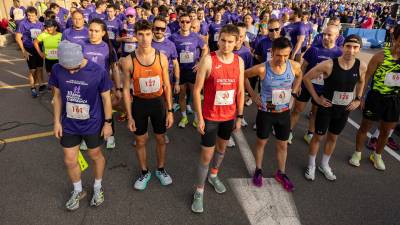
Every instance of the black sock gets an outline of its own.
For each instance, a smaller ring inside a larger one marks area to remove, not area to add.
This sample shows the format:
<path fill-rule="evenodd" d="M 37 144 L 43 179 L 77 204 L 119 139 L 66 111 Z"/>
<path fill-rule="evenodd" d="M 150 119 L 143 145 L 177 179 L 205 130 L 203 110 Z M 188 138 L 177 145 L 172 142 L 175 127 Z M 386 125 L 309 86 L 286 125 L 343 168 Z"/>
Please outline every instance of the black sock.
<path fill-rule="evenodd" d="M 164 171 L 164 167 L 161 167 L 157 169 L 158 171 L 163 172 Z"/>
<path fill-rule="evenodd" d="M 146 170 L 142 170 L 142 175 L 144 175 L 148 173 L 150 171 Z"/>
<path fill-rule="evenodd" d="M 312 133 L 309 129 L 307 132 L 307 135 L 313 134 L 313 131 Z"/>
<path fill-rule="evenodd" d="M 256 168 L 255 173 L 256 175 L 261 174 L 262 174 L 262 169 L 258 168 Z"/>

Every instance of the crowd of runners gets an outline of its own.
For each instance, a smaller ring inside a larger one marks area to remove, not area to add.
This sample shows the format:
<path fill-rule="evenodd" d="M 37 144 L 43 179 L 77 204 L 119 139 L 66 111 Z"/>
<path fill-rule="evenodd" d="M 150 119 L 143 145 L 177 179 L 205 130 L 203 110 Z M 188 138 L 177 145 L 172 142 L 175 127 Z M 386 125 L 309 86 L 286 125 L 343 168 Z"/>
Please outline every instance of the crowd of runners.
<path fill-rule="evenodd" d="M 191 211 L 202 213 L 205 181 L 211 184 L 217 193 L 226 193 L 226 188 L 218 176 L 227 148 L 235 145 L 232 133 L 254 121 L 257 139 L 253 149 L 256 165 L 252 182 L 257 187 L 263 187 L 263 166 L 264 150 L 272 133 L 275 137 L 276 158 L 278 167 L 274 177 L 289 193 L 296 188 L 287 175 L 286 164 L 288 145 L 295 143 L 293 132 L 308 102 L 312 104 L 304 140 L 310 145 L 304 175 L 307 180 L 314 180 L 316 168 L 329 180 L 337 179 L 329 163 L 338 138 L 346 125 L 350 112 L 359 109 L 364 113 L 361 126 L 357 133 L 355 151 L 349 158 L 349 164 L 358 168 L 365 145 L 372 150 L 370 159 L 377 170 L 385 170 L 382 153 L 386 145 L 395 150 L 400 148 L 391 136 L 400 115 L 400 27 L 389 3 L 350 3 L 346 1 L 305 1 L 301 2 L 257 1 L 193 1 L 177 0 L 139 1 L 74 1 L 69 11 L 55 3 L 46 4 L 43 0 L 27 8 L 23 7 L 15 0 L 10 12 L 15 31 L 15 39 L 28 65 L 32 98 L 36 97 L 46 91 L 52 91 L 54 112 L 54 132 L 64 150 L 64 160 L 69 178 L 73 184 L 73 191 L 65 206 L 69 210 L 79 209 L 79 202 L 86 194 L 82 187 L 80 166 L 77 160 L 81 150 L 87 150 L 93 165 L 95 179 L 91 206 L 99 206 L 105 200 L 102 185 L 105 163 L 101 148 L 105 140 L 107 149 L 114 148 L 116 142 L 114 112 L 118 112 L 118 121 L 126 121 L 129 131 L 135 134 L 134 146 L 141 175 L 134 180 L 133 188 L 144 191 L 152 175 L 147 163 L 146 148 L 149 137 L 149 120 L 156 140 L 157 164 L 154 174 L 163 186 L 170 185 L 174 181 L 166 169 L 167 130 L 175 125 L 184 130 L 191 124 L 201 135 L 201 153 L 199 161 L 195 164 L 197 171 Z M 356 58 L 363 46 L 363 40 L 357 35 L 342 36 L 342 22 L 367 29 L 382 28 L 387 30 L 388 43 L 366 63 Z M 244 118 L 244 110 L 257 106 L 257 118 Z M 324 136 L 322 161 L 317 165 L 316 158 Z M 368 142 L 367 134 L 375 123 L 379 125 Z M 189 121 L 188 114 L 193 114 L 193 121 Z M 47 75 L 43 75 L 43 65 Z"/>

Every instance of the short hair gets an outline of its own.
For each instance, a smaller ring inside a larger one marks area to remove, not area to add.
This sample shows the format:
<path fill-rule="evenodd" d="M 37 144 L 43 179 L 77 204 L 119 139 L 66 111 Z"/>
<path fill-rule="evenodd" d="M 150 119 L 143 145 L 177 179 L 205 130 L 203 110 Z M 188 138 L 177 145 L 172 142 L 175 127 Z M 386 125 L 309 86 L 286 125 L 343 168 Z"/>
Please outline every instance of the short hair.
<path fill-rule="evenodd" d="M 281 23 L 279 19 L 275 18 L 271 18 L 270 20 L 269 18 L 268 24 L 271 24 L 276 22 L 280 24 Z"/>
<path fill-rule="evenodd" d="M 53 9 L 61 7 L 56 3 L 51 3 L 49 7 L 49 9 Z"/>
<path fill-rule="evenodd" d="M 38 13 L 36 8 L 31 6 L 26 9 L 26 13 L 33 13 L 37 15 L 37 13 Z"/>
<path fill-rule="evenodd" d="M 189 13 L 188 15 L 185 11 L 185 13 L 182 13 L 179 17 L 180 20 L 182 17 L 189 17 L 190 19 Z"/>
<path fill-rule="evenodd" d="M 400 25 L 396 25 L 396 27 L 394 29 L 393 36 L 394 40 L 397 40 L 400 36 Z"/>
<path fill-rule="evenodd" d="M 115 11 L 117 9 L 116 5 L 112 4 L 107 5 L 107 8 L 113 8 Z"/>
<path fill-rule="evenodd" d="M 46 10 L 44 14 L 45 17 L 48 18 L 55 19 L 56 17 L 56 15 L 54 11 L 50 10 Z"/>
<path fill-rule="evenodd" d="M 299 8 L 295 8 L 294 7 L 293 12 L 292 14 L 300 18 L 302 17 L 303 13 L 301 9 Z"/>
<path fill-rule="evenodd" d="M 151 23 L 146 20 L 138 20 L 140 21 L 136 22 L 134 28 L 135 26 L 135 32 L 136 34 L 140 31 L 150 30 L 151 31 L 153 27 L 152 23 Z"/>
<path fill-rule="evenodd" d="M 79 9 L 75 10 L 75 11 L 71 13 L 71 17 L 73 17 L 76 13 L 77 15 L 77 13 L 82 15 L 84 18 L 84 16 L 83 12 Z"/>
<path fill-rule="evenodd" d="M 95 5 L 97 7 L 95 8 L 99 8 L 101 5 L 108 4 L 106 2 L 102 1 L 97 1 Z"/>
<path fill-rule="evenodd" d="M 278 38 L 274 40 L 273 39 L 272 46 L 272 50 L 279 49 L 292 48 L 292 45 L 288 38 L 284 37 L 280 37 Z"/>
<path fill-rule="evenodd" d="M 146 2 L 143 2 L 141 7 L 146 10 L 151 10 L 151 6 L 150 3 Z"/>
<path fill-rule="evenodd" d="M 161 16 L 156 16 L 153 21 L 154 24 L 156 21 L 160 21 L 166 23 L 167 25 L 167 22 L 165 18 L 166 17 L 159 15 Z"/>
<path fill-rule="evenodd" d="M 242 28 L 246 28 L 246 26 L 243 22 L 239 22 L 235 24 L 238 29 L 239 27 Z"/>
<path fill-rule="evenodd" d="M 220 34 L 224 33 L 227 34 L 234 36 L 236 39 L 237 41 L 239 38 L 239 30 L 237 26 L 230 24 L 226 24 L 228 25 L 224 25 L 220 31 Z"/>

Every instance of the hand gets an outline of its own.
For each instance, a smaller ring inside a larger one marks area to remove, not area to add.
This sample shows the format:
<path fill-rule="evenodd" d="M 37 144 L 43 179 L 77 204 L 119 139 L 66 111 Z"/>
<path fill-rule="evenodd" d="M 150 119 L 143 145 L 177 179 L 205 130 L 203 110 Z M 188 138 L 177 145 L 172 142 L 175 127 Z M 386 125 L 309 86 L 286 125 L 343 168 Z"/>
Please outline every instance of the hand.
<path fill-rule="evenodd" d="M 236 132 L 240 130 L 241 128 L 241 123 L 242 119 L 241 118 L 237 118 L 235 122 L 235 125 L 233 129 L 233 132 Z"/>
<path fill-rule="evenodd" d="M 135 122 L 133 118 L 128 118 L 128 125 L 127 125 L 129 130 L 132 132 L 135 132 L 136 130 Z"/>
<path fill-rule="evenodd" d="M 23 57 L 27 60 L 29 60 L 29 57 L 32 56 L 30 53 L 25 50 L 22 51 Z"/>
<path fill-rule="evenodd" d="M 332 107 L 332 103 L 328 100 L 322 96 L 318 97 L 317 99 L 315 99 L 317 103 L 318 104 L 324 107 Z"/>
<path fill-rule="evenodd" d="M 54 134 L 57 139 L 60 139 L 63 135 L 62 127 L 61 123 L 57 122 L 59 123 L 55 123 L 53 129 Z"/>
<path fill-rule="evenodd" d="M 166 128 L 168 129 L 172 127 L 174 120 L 173 113 L 171 112 L 167 112 L 166 123 Z"/>
<path fill-rule="evenodd" d="M 119 101 L 120 100 L 122 99 L 122 92 L 117 90 L 116 89 L 115 95 Z"/>
<path fill-rule="evenodd" d="M 113 133 L 111 123 L 107 123 L 107 121 L 103 126 L 101 133 L 101 136 L 105 137 L 104 138 L 104 140 L 106 140 L 111 136 L 112 136 Z"/>
<path fill-rule="evenodd" d="M 253 102 L 255 102 L 259 108 L 262 107 L 262 103 L 261 98 L 260 96 L 256 94 L 254 97 L 252 97 Z"/>
<path fill-rule="evenodd" d="M 359 100 L 354 100 L 347 106 L 346 110 L 348 111 L 352 111 L 359 107 L 361 103 L 361 101 Z"/>
<path fill-rule="evenodd" d="M 44 59 L 45 58 L 45 54 L 44 53 L 40 51 L 39 53 L 38 51 L 39 56 Z"/>
<path fill-rule="evenodd" d="M 179 94 L 180 90 L 180 87 L 179 82 L 176 82 L 174 85 L 174 94 Z"/>
<path fill-rule="evenodd" d="M 201 135 L 204 135 L 205 133 L 205 123 L 203 119 L 199 120 L 201 119 L 198 119 L 198 123 L 197 130 Z"/>
<path fill-rule="evenodd" d="M 196 73 L 199 67 L 199 63 L 196 63 L 192 68 L 194 73 L 195 72 Z"/>

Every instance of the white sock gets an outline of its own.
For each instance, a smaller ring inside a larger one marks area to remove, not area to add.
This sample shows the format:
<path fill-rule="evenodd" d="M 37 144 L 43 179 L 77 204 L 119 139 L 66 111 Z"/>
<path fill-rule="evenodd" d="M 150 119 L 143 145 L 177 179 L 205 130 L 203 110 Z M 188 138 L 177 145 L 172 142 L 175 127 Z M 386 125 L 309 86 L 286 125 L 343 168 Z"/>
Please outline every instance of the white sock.
<path fill-rule="evenodd" d="M 387 137 L 391 137 L 394 131 L 394 129 L 391 129 L 389 133 L 389 136 Z"/>
<path fill-rule="evenodd" d="M 314 167 L 315 167 L 315 165 L 316 155 L 312 156 L 314 155 L 309 155 L 309 166 Z"/>
<path fill-rule="evenodd" d="M 375 150 L 374 153 L 375 159 L 377 156 L 381 156 L 381 154 L 378 154 Z"/>
<path fill-rule="evenodd" d="M 186 117 L 187 115 L 186 116 L 186 111 L 182 111 L 182 113 L 181 111 L 182 117 Z"/>
<path fill-rule="evenodd" d="M 373 134 L 372 134 L 371 138 L 378 138 L 380 132 L 378 128 L 377 128 Z"/>
<path fill-rule="evenodd" d="M 331 156 L 329 155 L 323 154 L 322 160 L 321 163 L 322 167 L 329 167 L 329 161 Z"/>
<path fill-rule="evenodd" d="M 82 192 L 82 184 L 81 179 L 80 181 L 73 183 L 74 189 L 74 191 L 78 192 Z"/>
<path fill-rule="evenodd" d="M 201 188 L 197 187 L 196 190 L 196 192 L 203 194 L 204 192 L 204 188 Z"/>
<path fill-rule="evenodd" d="M 99 191 L 101 189 L 102 185 L 101 182 L 102 184 L 102 179 L 95 179 L 94 186 L 93 186 L 95 191 Z"/>

